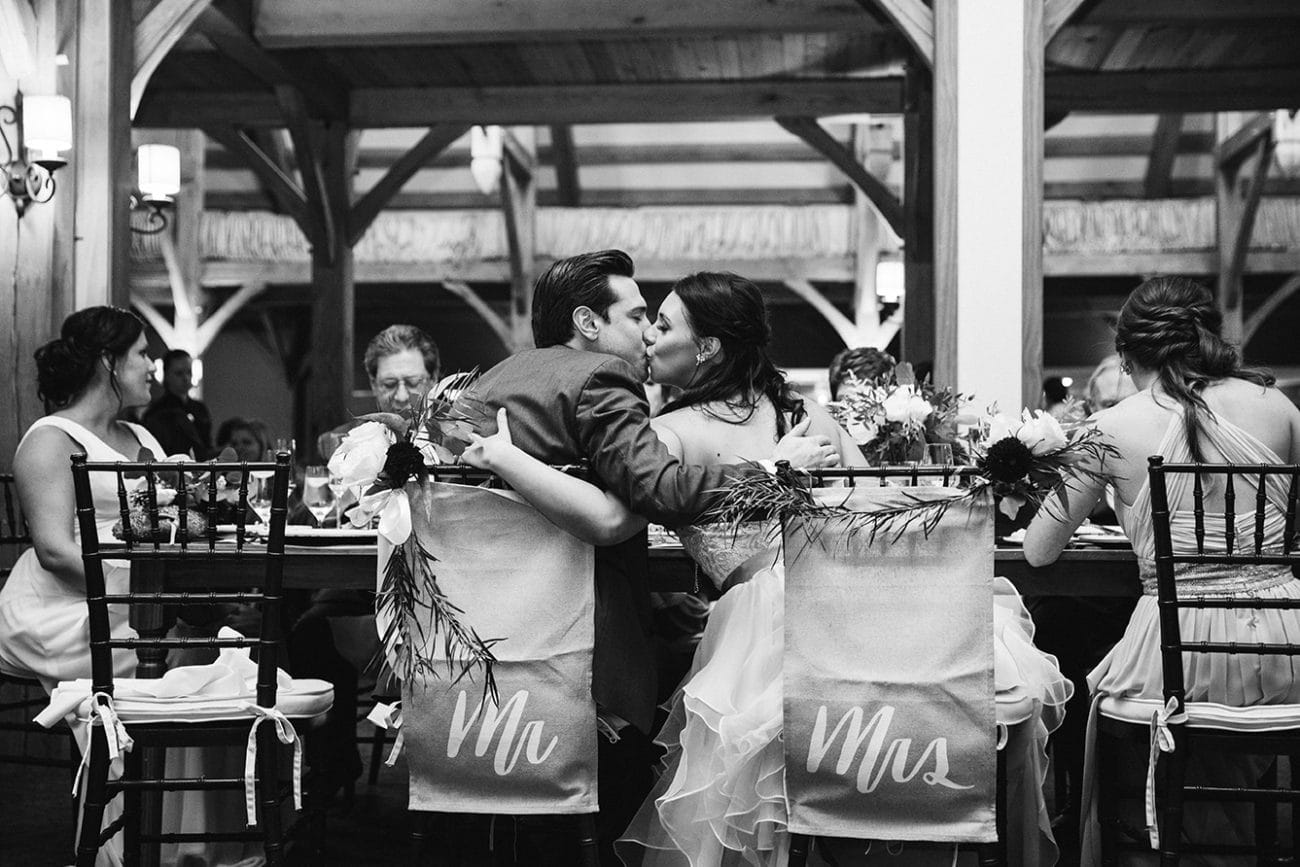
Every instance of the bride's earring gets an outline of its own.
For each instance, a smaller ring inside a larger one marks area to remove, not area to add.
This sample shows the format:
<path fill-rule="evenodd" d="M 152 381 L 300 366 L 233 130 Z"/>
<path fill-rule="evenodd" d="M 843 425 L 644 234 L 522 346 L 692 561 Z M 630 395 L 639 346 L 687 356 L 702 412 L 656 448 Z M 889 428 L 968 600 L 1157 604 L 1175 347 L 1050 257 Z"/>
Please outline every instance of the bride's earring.
<path fill-rule="evenodd" d="M 697 353 L 696 360 L 697 366 L 701 364 L 708 359 L 708 355 L 702 351 Z"/>
<path fill-rule="evenodd" d="M 1123 373 L 1131 376 L 1132 372 L 1132 366 L 1130 362 L 1126 359 L 1121 361 L 1120 368 Z"/>

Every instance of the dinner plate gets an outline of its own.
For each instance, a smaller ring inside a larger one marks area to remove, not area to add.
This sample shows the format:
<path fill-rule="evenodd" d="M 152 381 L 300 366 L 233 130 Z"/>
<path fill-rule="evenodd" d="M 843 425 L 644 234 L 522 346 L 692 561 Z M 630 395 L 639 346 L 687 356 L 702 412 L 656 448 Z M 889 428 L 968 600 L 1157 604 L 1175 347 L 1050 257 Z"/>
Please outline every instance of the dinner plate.
<path fill-rule="evenodd" d="M 345 526 L 340 529 L 335 526 L 304 526 L 296 524 L 291 524 L 285 528 L 285 539 L 292 539 L 296 542 L 300 539 L 328 539 L 335 542 L 373 542 L 378 535 L 378 530 L 364 526 L 360 529 L 353 526 Z"/>

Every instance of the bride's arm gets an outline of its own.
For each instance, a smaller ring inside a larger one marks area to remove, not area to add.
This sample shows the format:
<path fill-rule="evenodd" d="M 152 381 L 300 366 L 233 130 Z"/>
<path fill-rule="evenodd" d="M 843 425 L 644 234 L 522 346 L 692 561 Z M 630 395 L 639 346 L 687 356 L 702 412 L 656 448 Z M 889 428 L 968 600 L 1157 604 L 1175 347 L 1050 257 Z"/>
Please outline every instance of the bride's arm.
<path fill-rule="evenodd" d="M 535 508 L 556 525 L 592 545 L 607 546 L 622 542 L 646 526 L 645 519 L 633 513 L 618 499 L 588 483 L 552 468 L 514 446 L 510 438 L 506 408 L 498 411 L 498 433 L 488 437 L 473 435 L 474 440 L 461 457 L 464 462 L 476 467 L 492 471 L 504 479 Z"/>
<path fill-rule="evenodd" d="M 14 459 L 14 473 L 19 499 L 38 561 L 43 569 L 84 593 L 84 568 L 81 549 L 73 530 L 75 523 L 75 499 L 70 468 L 70 455 L 82 451 L 67 435 L 52 426 L 33 431 L 18 450 Z"/>
<path fill-rule="evenodd" d="M 867 466 L 868 462 L 852 438 L 823 406 L 809 400 L 804 405 L 811 422 L 809 433 L 826 435 L 838 453 L 840 466 L 849 467 Z"/>
<path fill-rule="evenodd" d="M 1085 476 L 1074 474 L 1067 477 L 1065 483 L 1068 496 L 1068 508 L 1063 508 L 1055 494 L 1046 499 L 1027 528 L 1023 546 L 1026 562 L 1031 566 L 1042 566 L 1055 562 L 1070 540 L 1074 532 L 1090 515 L 1104 494 L 1106 482 L 1094 474 L 1108 472 L 1107 462 L 1088 456 L 1080 463 L 1093 472 Z"/>

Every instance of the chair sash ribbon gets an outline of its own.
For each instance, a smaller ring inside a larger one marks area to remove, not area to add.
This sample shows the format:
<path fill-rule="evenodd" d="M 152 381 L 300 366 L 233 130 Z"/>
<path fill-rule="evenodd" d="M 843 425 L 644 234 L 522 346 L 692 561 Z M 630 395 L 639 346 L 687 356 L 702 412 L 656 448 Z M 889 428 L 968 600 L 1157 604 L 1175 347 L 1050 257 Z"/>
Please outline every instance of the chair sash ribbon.
<path fill-rule="evenodd" d="M 404 732 L 401 727 L 403 722 L 401 710 L 401 701 L 390 704 L 377 702 L 368 715 L 367 720 L 378 727 L 387 730 L 393 730 L 397 732 L 394 743 L 389 755 L 385 761 L 385 766 L 394 767 L 404 745 Z"/>
<path fill-rule="evenodd" d="M 1169 726 L 1185 724 L 1188 718 L 1185 709 L 1181 712 L 1176 712 L 1178 708 L 1177 701 L 1174 697 L 1170 697 L 1164 706 L 1152 715 L 1150 730 L 1150 739 L 1147 774 L 1145 788 L 1145 814 L 1150 843 L 1153 850 L 1159 850 L 1160 842 L 1155 792 L 1155 771 L 1159 753 L 1173 753 L 1177 745 Z"/>
<path fill-rule="evenodd" d="M 293 745 L 294 750 L 292 779 L 295 810 L 302 810 L 302 790 L 301 775 L 303 748 L 294 726 L 279 708 L 265 708 L 255 704 L 248 704 L 244 707 L 255 715 L 247 742 L 244 777 L 244 788 L 247 824 L 251 826 L 256 825 L 256 774 L 257 732 L 260 725 L 269 720 L 274 724 L 277 739 L 284 745 Z"/>
<path fill-rule="evenodd" d="M 110 762 L 133 749 L 134 742 L 116 712 L 111 695 L 101 691 L 93 694 L 90 706 L 90 732 L 80 766 L 74 779 L 72 793 L 75 799 L 78 795 L 80 783 L 89 767 L 91 752 L 94 743 L 93 728 L 97 716 L 104 731 Z"/>

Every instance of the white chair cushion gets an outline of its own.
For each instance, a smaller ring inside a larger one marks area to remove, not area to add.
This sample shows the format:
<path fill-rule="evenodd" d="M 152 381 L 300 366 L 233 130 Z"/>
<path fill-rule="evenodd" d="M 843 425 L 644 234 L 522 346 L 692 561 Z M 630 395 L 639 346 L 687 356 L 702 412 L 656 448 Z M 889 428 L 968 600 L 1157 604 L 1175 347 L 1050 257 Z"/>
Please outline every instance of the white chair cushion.
<path fill-rule="evenodd" d="M 247 648 L 223 648 L 216 662 L 208 665 L 179 666 L 154 679 L 115 678 L 113 704 L 117 715 L 123 722 L 210 722 L 253 718 L 251 707 L 256 704 L 257 665 L 250 660 Z M 333 702 L 333 687 L 328 682 L 314 679 L 294 679 L 281 669 L 277 678 L 277 709 L 287 717 L 314 717 L 329 710 Z M 60 682 L 51 695 L 49 704 L 35 720 L 48 728 L 62 718 L 72 716 L 85 722 L 91 716 L 92 682 L 89 678 Z M 239 636 L 233 630 L 223 629 L 220 637 Z"/>
<path fill-rule="evenodd" d="M 1239 707 L 1207 702 L 1187 702 L 1185 706 L 1188 718 L 1187 727 L 1221 729 L 1240 732 L 1264 732 L 1300 728 L 1300 704 L 1262 705 Z M 1162 709 L 1164 702 L 1158 699 L 1102 696 L 1097 710 L 1102 716 L 1119 721 L 1149 727 L 1153 715 Z"/>

